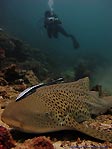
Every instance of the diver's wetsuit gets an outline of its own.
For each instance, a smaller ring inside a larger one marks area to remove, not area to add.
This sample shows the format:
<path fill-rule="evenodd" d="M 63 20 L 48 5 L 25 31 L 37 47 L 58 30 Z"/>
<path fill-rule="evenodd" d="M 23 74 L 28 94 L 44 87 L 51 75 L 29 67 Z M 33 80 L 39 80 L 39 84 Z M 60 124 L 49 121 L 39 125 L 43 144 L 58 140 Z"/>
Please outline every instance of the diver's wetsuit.
<path fill-rule="evenodd" d="M 45 14 L 44 27 L 47 29 L 48 37 L 51 38 L 53 37 L 58 38 L 58 27 L 59 29 L 58 25 L 62 23 L 61 22 L 58 18 L 53 12 L 53 15 L 50 11 L 46 11 Z"/>
<path fill-rule="evenodd" d="M 51 11 L 46 11 L 45 14 L 44 26 L 47 30 L 48 37 L 50 38 L 55 37 L 53 38 L 58 38 L 58 33 L 60 33 L 66 37 L 72 38 L 70 39 L 73 41 L 73 45 L 75 49 L 78 48 L 79 48 L 79 44 L 76 39 L 72 34 L 68 34 L 64 29 L 61 24 L 62 24 L 60 20 L 59 19 L 56 14 L 49 12 Z"/>

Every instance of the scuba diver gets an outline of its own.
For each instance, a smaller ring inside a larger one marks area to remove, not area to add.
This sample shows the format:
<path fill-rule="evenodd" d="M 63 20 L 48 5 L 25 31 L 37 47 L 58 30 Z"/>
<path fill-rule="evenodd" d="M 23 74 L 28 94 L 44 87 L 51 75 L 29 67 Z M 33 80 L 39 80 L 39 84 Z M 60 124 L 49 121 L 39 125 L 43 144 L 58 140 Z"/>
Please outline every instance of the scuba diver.
<path fill-rule="evenodd" d="M 78 42 L 75 37 L 71 34 L 67 33 L 64 28 L 63 28 L 61 24 L 63 23 L 59 20 L 59 19 L 57 15 L 53 12 L 49 11 L 47 11 L 45 12 L 44 25 L 45 29 L 46 28 L 49 39 L 50 38 L 55 37 L 53 38 L 58 38 L 58 33 L 60 33 L 66 37 L 70 38 L 72 40 L 74 48 L 76 49 L 80 47 Z"/>

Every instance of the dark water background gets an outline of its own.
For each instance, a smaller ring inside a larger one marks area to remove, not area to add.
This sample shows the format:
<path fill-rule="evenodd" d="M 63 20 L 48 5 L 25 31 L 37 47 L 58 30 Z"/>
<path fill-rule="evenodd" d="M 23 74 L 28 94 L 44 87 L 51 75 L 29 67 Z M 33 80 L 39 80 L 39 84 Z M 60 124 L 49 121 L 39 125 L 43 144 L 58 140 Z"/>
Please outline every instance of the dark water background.
<path fill-rule="evenodd" d="M 90 67 L 87 69 L 92 69 L 94 74 L 94 80 L 98 83 L 103 85 L 111 90 L 112 86 L 112 0 L 54 0 L 54 4 L 53 6 L 54 10 L 62 21 L 63 23 L 63 27 L 69 32 L 75 35 L 80 44 L 80 49 L 76 50 L 72 47 L 71 41 L 60 35 L 59 39 L 48 39 L 45 29 L 43 27 L 43 20 L 44 12 L 49 9 L 47 0 L 0 0 L 0 27 L 2 27 L 11 34 L 25 41 L 31 45 L 31 46 L 36 47 L 40 49 L 49 55 L 49 56 L 57 65 L 56 69 L 62 70 L 66 70 L 71 72 L 74 68 L 74 67 L 80 63 L 86 63 Z"/>

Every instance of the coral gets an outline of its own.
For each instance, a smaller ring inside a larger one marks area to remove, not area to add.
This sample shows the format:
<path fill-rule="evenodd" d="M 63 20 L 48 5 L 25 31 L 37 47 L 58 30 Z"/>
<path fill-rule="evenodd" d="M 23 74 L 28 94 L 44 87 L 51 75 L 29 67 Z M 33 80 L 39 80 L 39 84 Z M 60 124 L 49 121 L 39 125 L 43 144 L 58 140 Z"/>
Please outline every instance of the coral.
<path fill-rule="evenodd" d="M 15 147 L 15 142 L 12 137 L 10 133 L 5 127 L 1 126 L 0 127 L 0 149 L 9 149 L 13 147 Z"/>
<path fill-rule="evenodd" d="M 91 90 L 93 91 L 97 91 L 99 94 L 99 96 L 102 96 L 102 86 L 97 84 L 98 85 L 93 86 Z"/>
<path fill-rule="evenodd" d="M 49 71 L 48 70 L 45 66 L 45 65 L 42 64 L 43 62 L 42 63 L 36 60 L 32 59 L 30 60 L 28 60 L 23 63 L 22 64 L 22 68 L 26 69 L 24 70 L 30 70 L 28 71 L 32 70 L 36 76 L 37 76 L 39 80 L 41 80 L 45 79 L 48 75 Z"/>
<path fill-rule="evenodd" d="M 1 69 L 8 66 L 12 64 L 16 64 L 17 65 L 23 69 L 28 70 L 32 70 L 39 79 L 42 80 L 47 76 L 49 72 L 48 71 L 48 66 L 49 68 L 51 64 L 47 62 L 47 56 L 40 50 L 36 48 L 32 48 L 26 43 L 25 43 L 19 39 L 12 37 L 5 32 L 4 30 L 0 29 L 0 65 Z M 6 72 L 6 80 L 12 82 L 14 77 L 15 80 L 15 76 L 18 77 L 15 71 L 12 75 L 12 71 L 12 69 L 10 73 L 9 71 L 11 70 L 6 70 L 9 72 Z M 8 76 L 10 78 L 7 78 L 7 74 Z M 12 76 L 12 79 L 11 77 Z"/>
<path fill-rule="evenodd" d="M 39 83 L 39 80 L 35 75 L 32 70 L 28 70 L 25 75 L 25 80 L 26 78 L 29 84 L 30 82 L 30 85 L 34 85 Z"/>
<path fill-rule="evenodd" d="M 6 81 L 11 82 L 15 80 L 20 78 L 19 73 L 19 72 L 16 65 L 15 64 L 11 64 L 11 65 L 4 69 L 4 79 L 5 77 Z"/>
<path fill-rule="evenodd" d="M 75 68 L 75 80 L 81 79 L 82 78 L 87 77 L 91 78 L 91 72 L 89 68 L 88 69 L 88 64 L 84 63 L 85 62 L 80 62 Z"/>
<path fill-rule="evenodd" d="M 0 49 L 0 59 L 6 58 L 5 57 L 5 49 L 1 48 Z"/>
<path fill-rule="evenodd" d="M 0 86 L 0 100 L 1 108 L 5 108 L 9 103 L 16 99 L 17 95 L 19 94 L 17 90 L 16 92 L 11 86 L 6 85 L 4 86 Z"/>
<path fill-rule="evenodd" d="M 14 148 L 17 149 L 54 149 L 54 147 L 50 140 L 45 137 L 41 136 L 42 137 L 34 137 L 36 138 L 26 140 L 24 143 L 19 145 Z"/>
<path fill-rule="evenodd" d="M 0 77 L 0 85 L 3 86 L 8 85 L 8 83 L 4 78 Z"/>
<path fill-rule="evenodd" d="M 27 88 L 27 85 L 23 83 L 24 84 L 14 85 L 13 89 L 15 89 L 17 91 L 21 92 Z"/>
<path fill-rule="evenodd" d="M 81 140 L 79 137 L 77 140 L 72 142 L 70 141 L 59 141 L 54 143 L 54 148 L 57 149 L 112 149 L 112 144 L 108 142 L 100 143 L 88 140 Z"/>

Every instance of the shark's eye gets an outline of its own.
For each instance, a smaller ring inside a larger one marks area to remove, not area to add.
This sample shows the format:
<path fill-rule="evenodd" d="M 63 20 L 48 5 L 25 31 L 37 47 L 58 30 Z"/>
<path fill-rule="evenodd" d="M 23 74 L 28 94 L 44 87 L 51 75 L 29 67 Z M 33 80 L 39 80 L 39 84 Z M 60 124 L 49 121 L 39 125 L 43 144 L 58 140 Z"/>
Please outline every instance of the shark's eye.
<path fill-rule="evenodd" d="M 49 116 L 49 113 L 47 112 L 46 111 L 45 116 Z"/>
<path fill-rule="evenodd" d="M 45 116 L 50 118 L 51 116 L 52 118 L 53 113 L 51 112 L 47 112 L 46 111 Z"/>

